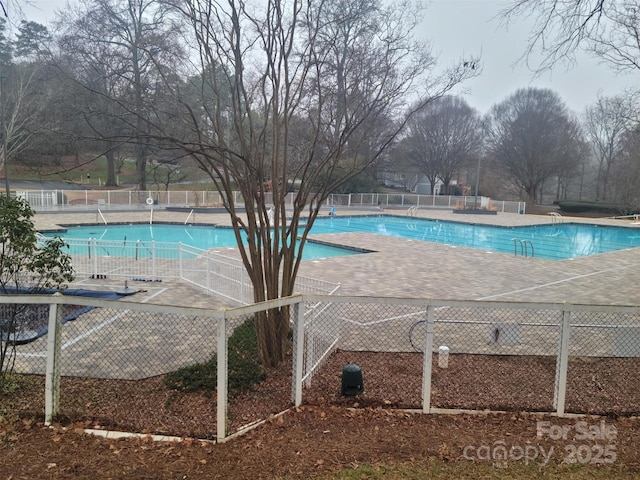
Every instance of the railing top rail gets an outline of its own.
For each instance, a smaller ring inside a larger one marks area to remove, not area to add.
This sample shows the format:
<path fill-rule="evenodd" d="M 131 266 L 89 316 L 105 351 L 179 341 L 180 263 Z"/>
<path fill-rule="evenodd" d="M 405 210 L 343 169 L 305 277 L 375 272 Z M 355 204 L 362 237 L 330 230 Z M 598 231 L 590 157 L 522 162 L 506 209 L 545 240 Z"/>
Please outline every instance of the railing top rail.
<path fill-rule="evenodd" d="M 93 297 L 85 297 L 59 294 L 45 295 L 37 295 L 0 295 L 0 304 L 50 304 L 99 307 L 104 308 L 117 308 L 121 310 L 129 310 L 156 313 L 185 315 L 191 315 L 202 317 L 220 318 L 224 315 L 224 311 L 198 307 L 182 307 L 171 305 L 132 302 L 124 300 L 106 300 Z"/>
<path fill-rule="evenodd" d="M 304 294 L 304 301 L 311 303 L 323 302 L 373 304 L 429 306 L 438 307 L 466 307 L 483 308 L 556 310 L 560 311 L 633 313 L 640 314 L 640 305 L 614 305 L 592 304 L 574 304 L 565 302 L 551 303 L 521 302 L 509 302 L 494 300 L 468 300 L 446 299 L 420 298 L 382 297 L 348 296 L 331 296 L 323 294 Z"/>
<path fill-rule="evenodd" d="M 153 312 L 190 314 L 214 317 L 231 313 L 235 315 L 245 313 L 252 313 L 266 309 L 295 304 L 300 302 L 315 303 L 319 302 L 373 304 L 428 306 L 437 307 L 498 308 L 503 309 L 572 311 L 579 312 L 599 312 L 640 314 L 640 305 L 611 305 L 556 303 L 510 302 L 483 300 L 459 300 L 383 297 L 348 296 L 321 294 L 300 294 L 245 306 L 225 309 L 216 311 L 207 308 L 191 307 L 181 307 L 169 305 L 151 304 L 144 304 L 122 300 L 105 300 L 92 297 L 84 297 L 68 295 L 20 295 L 0 295 L 0 304 L 24 303 L 29 304 L 64 304 L 113 308 L 116 303 L 119 308 Z"/>

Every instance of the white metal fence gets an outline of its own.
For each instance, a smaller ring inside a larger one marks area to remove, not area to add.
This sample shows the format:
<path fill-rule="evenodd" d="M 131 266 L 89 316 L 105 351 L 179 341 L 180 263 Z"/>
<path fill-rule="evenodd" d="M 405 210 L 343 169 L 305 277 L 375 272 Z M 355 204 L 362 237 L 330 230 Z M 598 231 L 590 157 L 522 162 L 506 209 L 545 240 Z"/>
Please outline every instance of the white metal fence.
<path fill-rule="evenodd" d="M 212 295 L 219 297 L 233 305 L 245 305 L 253 302 L 253 287 L 241 260 L 210 251 L 200 249 L 180 243 L 150 241 L 102 240 L 93 239 L 66 239 L 76 276 L 85 276 L 91 278 L 112 278 L 154 282 L 166 280 L 180 281 L 197 287 Z M 298 275 L 295 287 L 296 293 L 333 294 L 339 291 L 341 285 Z"/>
<path fill-rule="evenodd" d="M 93 402 L 76 402 L 72 409 L 60 400 L 60 376 L 139 380 L 162 375 L 182 367 L 218 358 L 216 424 L 202 424 L 195 433 L 205 437 L 215 430 L 218 440 L 243 427 L 236 422 L 253 423 L 305 401 L 352 405 L 354 400 L 343 394 L 340 372 L 347 364 L 361 368 L 365 386 L 358 399 L 368 406 L 417 408 L 426 413 L 467 410 L 502 410 L 615 415 L 637 415 L 640 411 L 640 306 L 598 306 L 563 304 L 542 304 L 304 295 L 222 311 L 153 305 L 62 296 L 0 296 L 0 305 L 48 305 L 48 335 L 15 347 L 15 371 L 46 376 L 46 414 L 49 421 L 58 411 L 70 417 L 94 418 L 99 415 Z M 290 363 L 281 367 L 290 372 L 288 383 L 276 382 L 266 389 L 270 411 L 262 411 L 254 400 L 244 404 L 242 397 L 228 403 L 228 339 L 235 329 L 258 312 L 285 305 L 291 308 L 292 335 Z M 75 320 L 62 324 L 61 319 L 72 309 L 81 311 Z M 73 396 L 63 396 L 70 405 L 84 394 L 76 389 Z M 158 431 L 159 425 L 143 425 L 141 430 Z M 161 402 L 147 408 L 167 409 Z"/>
<path fill-rule="evenodd" d="M 425 195 L 405 193 L 390 194 L 386 193 L 359 193 L 357 194 L 332 194 L 329 198 L 329 204 L 338 206 L 353 207 L 405 208 L 439 208 L 462 209 L 475 208 L 493 210 L 504 213 L 513 213 L 524 214 L 526 202 L 502 201 L 494 200 L 487 197 L 439 195 Z"/>
<path fill-rule="evenodd" d="M 53 210 L 94 209 L 138 208 L 171 207 L 197 208 L 202 207 L 223 207 L 223 199 L 216 191 L 155 191 L 103 190 L 42 190 L 17 192 L 16 195 L 27 200 L 32 207 L 39 211 Z M 476 207 L 507 213 L 525 213 L 526 202 L 502 201 L 494 200 L 487 197 L 431 195 L 424 195 L 408 193 L 359 193 L 357 194 L 332 194 L 326 201 L 327 208 L 332 205 L 344 207 L 363 208 L 379 207 L 384 208 L 448 208 L 455 209 Z M 234 204 L 243 206 L 243 200 L 239 192 L 234 192 Z M 293 206 L 296 195 L 293 191 L 287 195 L 286 204 Z M 269 204 L 271 194 L 267 192 L 265 201 Z"/>

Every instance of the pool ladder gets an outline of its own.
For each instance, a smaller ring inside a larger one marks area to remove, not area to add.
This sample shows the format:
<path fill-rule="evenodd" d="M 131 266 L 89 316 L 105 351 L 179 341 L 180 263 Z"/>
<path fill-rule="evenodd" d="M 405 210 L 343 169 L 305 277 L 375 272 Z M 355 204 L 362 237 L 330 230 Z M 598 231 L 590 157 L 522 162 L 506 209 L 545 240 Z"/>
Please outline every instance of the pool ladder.
<path fill-rule="evenodd" d="M 417 216 L 419 206 L 412 206 L 408 209 L 407 214 L 407 215 L 413 217 Z"/>
<path fill-rule="evenodd" d="M 523 257 L 528 257 L 528 244 L 531 249 L 531 257 L 534 257 L 534 247 L 531 241 L 526 239 L 522 240 L 516 238 L 512 238 L 514 245 L 514 255 L 518 256 L 518 243 L 520 246 L 520 255 L 525 256 Z"/>

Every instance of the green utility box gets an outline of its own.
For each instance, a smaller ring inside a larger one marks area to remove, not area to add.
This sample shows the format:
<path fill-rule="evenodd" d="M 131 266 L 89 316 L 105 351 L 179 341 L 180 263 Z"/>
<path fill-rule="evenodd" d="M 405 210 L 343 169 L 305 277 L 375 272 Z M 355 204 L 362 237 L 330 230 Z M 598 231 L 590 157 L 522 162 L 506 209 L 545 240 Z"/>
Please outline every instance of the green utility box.
<path fill-rule="evenodd" d="M 342 373 L 342 380 L 341 393 L 345 396 L 354 396 L 360 393 L 364 390 L 362 369 L 357 364 L 349 364 L 344 367 Z"/>

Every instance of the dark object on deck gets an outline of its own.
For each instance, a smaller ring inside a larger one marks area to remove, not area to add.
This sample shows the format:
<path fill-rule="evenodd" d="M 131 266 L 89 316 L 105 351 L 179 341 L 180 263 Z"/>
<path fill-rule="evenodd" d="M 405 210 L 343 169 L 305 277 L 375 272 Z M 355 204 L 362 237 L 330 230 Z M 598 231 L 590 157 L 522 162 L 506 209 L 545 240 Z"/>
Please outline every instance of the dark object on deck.
<path fill-rule="evenodd" d="M 48 332 L 48 326 L 49 304 L 21 305 L 19 316 L 9 321 L 3 319 L 3 314 L 8 314 L 0 307 L 0 341 L 10 341 L 16 345 L 26 344 L 40 338 Z M 60 292 L 66 296 L 89 297 L 107 300 L 116 300 L 125 296 L 117 292 L 80 289 L 67 289 Z M 66 305 L 63 308 L 62 324 L 76 320 L 82 315 L 96 308 L 92 306 Z M 21 294 L 25 295 L 34 294 L 50 295 L 59 291 L 52 289 L 43 289 L 37 292 L 30 291 L 26 288 L 19 288 L 5 287 L 4 292 L 0 291 L 0 295 L 6 294 L 11 295 Z"/>
<path fill-rule="evenodd" d="M 354 396 L 364 391 L 362 370 L 357 364 L 349 364 L 344 367 L 342 373 L 342 382 L 341 393 L 345 396 Z"/>
<path fill-rule="evenodd" d="M 493 215 L 497 215 L 497 211 L 495 210 L 491 210 L 476 208 L 478 209 L 470 208 L 462 208 L 460 209 L 455 209 L 454 208 L 453 213 L 458 214 L 476 214 Z"/>

